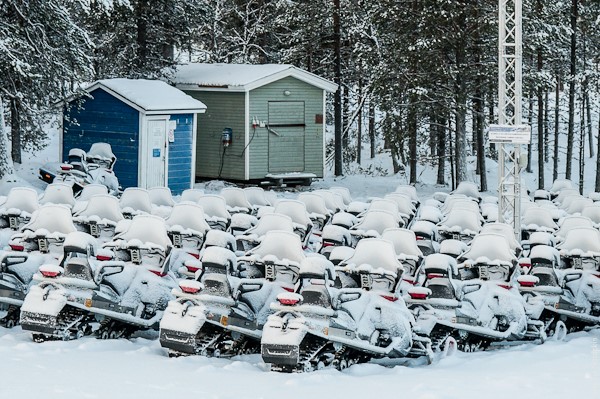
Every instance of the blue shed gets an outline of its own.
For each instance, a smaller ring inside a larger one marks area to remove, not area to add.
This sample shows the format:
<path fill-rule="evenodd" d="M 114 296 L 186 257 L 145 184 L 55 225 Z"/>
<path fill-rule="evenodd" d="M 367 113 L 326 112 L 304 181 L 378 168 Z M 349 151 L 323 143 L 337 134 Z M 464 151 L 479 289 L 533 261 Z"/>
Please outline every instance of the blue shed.
<path fill-rule="evenodd" d="M 195 179 L 197 123 L 197 113 L 205 113 L 206 105 L 162 81 L 125 79 L 98 80 L 85 90 L 90 95 L 69 100 L 64 107 L 60 157 L 63 161 L 71 148 L 80 148 L 87 151 L 94 142 L 106 142 L 110 144 L 117 159 L 114 170 L 121 186 L 150 188 L 160 186 L 168 186 L 174 194 L 179 194 L 184 190 L 192 187 Z"/>

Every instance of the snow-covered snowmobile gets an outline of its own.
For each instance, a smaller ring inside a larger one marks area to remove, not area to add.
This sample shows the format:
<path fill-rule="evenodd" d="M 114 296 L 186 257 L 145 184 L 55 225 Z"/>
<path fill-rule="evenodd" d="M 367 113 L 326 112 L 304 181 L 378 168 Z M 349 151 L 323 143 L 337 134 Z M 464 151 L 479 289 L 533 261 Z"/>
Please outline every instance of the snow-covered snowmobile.
<path fill-rule="evenodd" d="M 458 240 L 469 243 L 475 235 L 479 233 L 481 229 L 483 218 L 477 209 L 475 210 L 470 207 L 464 207 L 464 204 L 455 204 L 442 220 L 437 224 L 439 236 L 441 240 L 452 239 Z"/>
<path fill-rule="evenodd" d="M 113 171 L 113 167 L 117 157 L 112 152 L 110 144 L 106 143 L 94 143 L 87 153 L 81 149 L 75 148 L 71 149 L 68 154 L 68 160 L 64 163 L 48 163 L 39 169 L 39 178 L 45 182 L 50 183 L 62 181 L 72 186 L 74 193 L 78 193 L 82 188 L 88 184 L 95 183 L 105 185 L 111 194 L 117 194 L 119 191 L 119 185 L 118 180 Z"/>
<path fill-rule="evenodd" d="M 262 216 L 258 221 L 256 225 L 250 228 L 243 233 L 236 236 L 237 246 L 237 250 L 246 252 L 257 246 L 261 242 L 264 235 L 270 231 L 279 230 L 293 232 L 294 228 L 293 223 L 290 217 L 286 215 L 275 213 L 269 213 Z"/>
<path fill-rule="evenodd" d="M 402 273 L 402 265 L 397 261 L 392 244 L 384 239 L 370 238 L 359 241 L 353 255 L 337 267 L 341 287 L 334 288 L 335 273 L 332 263 L 322 258 L 308 258 L 303 262 L 300 273 L 301 282 L 296 293 L 284 293 L 278 296 L 278 302 L 271 306 L 277 312 L 269 317 L 262 336 L 261 349 L 263 360 L 271 365 L 271 370 L 291 372 L 309 371 L 331 366 L 342 370 L 350 365 L 381 357 L 400 358 L 411 356 L 432 356 L 429 338 L 413 336 L 411 325 L 414 320 L 398 291 L 398 282 Z"/>
<path fill-rule="evenodd" d="M 38 195 L 34 189 L 26 187 L 13 187 L 8 194 L 4 203 L 0 204 L 0 229 L 8 228 L 14 231 L 18 230 L 30 220 L 33 212 L 39 208 Z"/>
<path fill-rule="evenodd" d="M 172 296 L 171 291 L 176 285 L 174 278 L 168 273 L 171 245 L 163 220 L 155 216 L 139 215 L 134 218 L 126 231 L 117 235 L 114 241 L 107 243 L 96 252 L 96 261 L 91 262 L 89 257 L 73 257 L 68 255 L 87 244 L 78 236 L 73 236 L 71 245 L 66 250 L 64 265 L 50 268 L 43 265 L 36 279 L 41 283 L 32 287 L 27 297 L 21 320 L 29 331 L 34 332 L 34 340 L 41 341 L 48 339 L 74 339 L 93 332 L 101 339 L 128 337 L 137 331 L 157 328 L 163 312 Z"/>
<path fill-rule="evenodd" d="M 473 240 L 469 249 L 459 257 L 460 266 L 453 257 L 442 254 L 434 254 L 427 257 L 419 273 L 422 285 L 409 289 L 406 300 L 417 320 L 416 331 L 431 337 L 434 349 L 441 350 L 450 337 L 456 340 L 459 348 L 465 351 L 473 351 L 487 348 L 491 343 L 496 342 L 543 338 L 544 324 L 539 320 L 528 318 L 530 313 L 537 317 L 542 307 L 534 304 L 527 308 L 524 300 L 516 289 L 512 289 L 510 281 L 516 264 L 516 259 L 507 240 L 502 236 L 490 233 L 477 235 Z"/>
<path fill-rule="evenodd" d="M 85 207 L 74 215 L 73 220 L 78 230 L 85 232 L 95 237 L 105 241 L 112 240 L 115 234 L 115 230 L 118 223 L 124 219 L 119 206 L 119 202 L 117 198 L 113 196 L 105 194 L 93 195 L 88 199 Z"/>
<path fill-rule="evenodd" d="M 294 233 L 282 231 L 271 231 L 266 234 L 262 242 L 244 256 L 236 260 L 233 253 L 222 248 L 212 247 L 207 248 L 202 257 L 202 273 L 200 281 L 180 281 L 180 289 L 174 291 L 177 299 L 170 302 L 161 323 L 160 341 L 162 346 L 168 348 L 171 355 L 198 354 L 217 356 L 229 356 L 257 351 L 264 323 L 271 312 L 270 304 L 280 292 L 293 291 L 297 281 L 299 264 L 305 256 L 298 236 Z"/>
<path fill-rule="evenodd" d="M 20 232 L 14 234 L 9 241 L 10 251 L 1 251 L 0 260 L 0 310 L 1 322 L 9 327 L 19 323 L 19 310 L 28 291 L 34 274 L 42 264 L 49 263 L 57 264 L 62 252 L 62 246 L 66 235 L 76 230 L 71 218 L 70 209 L 61 205 L 52 205 L 48 204 L 41 207 L 33 213 L 30 222 L 23 226 Z"/>

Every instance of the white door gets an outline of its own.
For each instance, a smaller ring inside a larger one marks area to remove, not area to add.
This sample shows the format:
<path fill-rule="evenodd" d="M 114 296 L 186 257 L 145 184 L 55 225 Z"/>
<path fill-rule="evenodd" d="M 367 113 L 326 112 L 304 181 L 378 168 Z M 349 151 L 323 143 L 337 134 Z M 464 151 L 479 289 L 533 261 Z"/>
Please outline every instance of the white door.
<path fill-rule="evenodd" d="M 146 169 L 143 173 L 145 173 L 146 188 L 149 188 L 166 185 L 166 181 L 165 177 L 166 173 L 166 143 L 167 123 L 167 119 L 149 119 L 147 122 L 147 131 L 148 133 L 145 147 Z"/>

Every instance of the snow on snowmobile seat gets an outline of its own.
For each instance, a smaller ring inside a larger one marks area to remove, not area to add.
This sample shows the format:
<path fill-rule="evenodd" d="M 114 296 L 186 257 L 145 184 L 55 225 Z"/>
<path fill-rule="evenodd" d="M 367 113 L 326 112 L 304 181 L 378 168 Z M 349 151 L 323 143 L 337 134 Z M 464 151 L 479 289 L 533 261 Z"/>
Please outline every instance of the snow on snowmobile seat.
<path fill-rule="evenodd" d="M 435 278 L 428 281 L 426 288 L 429 288 L 431 292 L 430 296 L 431 298 L 450 299 L 456 299 L 455 293 L 450 281 L 446 278 Z"/>
<path fill-rule="evenodd" d="M 5 215 L 3 214 L 14 213 L 11 211 L 23 212 L 31 214 L 39 208 L 38 195 L 36 191 L 32 188 L 26 187 L 12 187 L 8 194 L 5 202 L 0 207 L 0 214 Z"/>
<path fill-rule="evenodd" d="M 93 281 L 93 279 L 89 262 L 87 258 L 75 257 L 69 259 L 63 266 L 64 271 L 63 273 L 64 277 L 76 278 L 91 281 Z"/>
<path fill-rule="evenodd" d="M 309 305 L 317 306 L 325 308 L 332 308 L 331 297 L 327 288 L 325 285 L 313 285 L 315 284 L 304 287 L 304 289 L 300 291 L 300 295 L 302 295 L 303 299 L 302 304 Z"/>

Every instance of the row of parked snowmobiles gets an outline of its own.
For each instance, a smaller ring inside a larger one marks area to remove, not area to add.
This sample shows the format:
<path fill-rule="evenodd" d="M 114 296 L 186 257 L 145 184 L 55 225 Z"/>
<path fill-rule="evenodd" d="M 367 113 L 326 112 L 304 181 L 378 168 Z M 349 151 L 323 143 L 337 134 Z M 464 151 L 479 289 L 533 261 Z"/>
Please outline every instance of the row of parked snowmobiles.
<path fill-rule="evenodd" d="M 353 201 L 346 189 L 338 188 L 301 193 L 294 199 L 280 199 L 260 189 L 224 188 L 218 196 L 188 189 L 176 203 L 166 189 L 157 190 L 127 189 L 120 199 L 104 194 L 85 195 L 72 206 L 49 204 L 40 206 L 9 241 L 10 250 L 2 253 L 0 293 L 5 327 L 21 322 L 23 329 L 32 332 L 35 340 L 74 339 L 93 334 L 101 338 L 127 337 L 141 330 L 158 329 L 160 342 L 172 356 L 197 355 L 225 357 L 258 352 L 274 371 L 300 372 L 329 367 L 342 368 L 380 358 L 398 359 L 422 358 L 429 362 L 454 350 L 472 351 L 523 341 L 543 342 L 550 337 L 561 338 L 568 332 L 596 326 L 600 323 L 600 233 L 596 224 L 582 225 L 581 212 L 569 212 L 570 203 L 580 201 L 561 194 L 563 187 L 551 191 L 541 200 L 539 191 L 524 207 L 521 245 L 515 237 L 511 226 L 495 222 L 492 199 L 482 198 L 475 185 L 463 182 L 451 195 L 439 193 L 421 203 L 413 186 L 399 186 L 394 193 L 364 202 Z M 534 209 L 548 209 L 555 223 L 529 223 L 528 215 Z M 97 224 L 110 219 L 112 228 L 97 234 L 84 221 Z M 93 211 L 81 217 L 92 203 Z M 93 198 L 103 198 L 94 206 Z"/>

